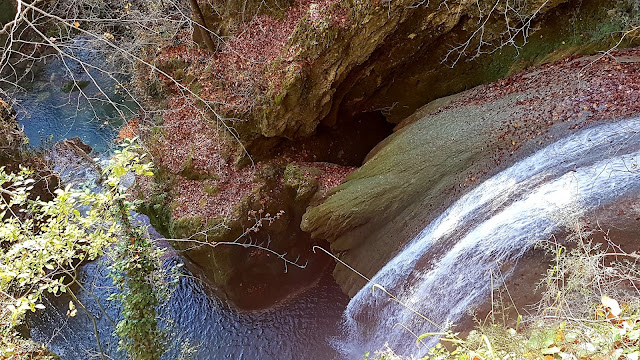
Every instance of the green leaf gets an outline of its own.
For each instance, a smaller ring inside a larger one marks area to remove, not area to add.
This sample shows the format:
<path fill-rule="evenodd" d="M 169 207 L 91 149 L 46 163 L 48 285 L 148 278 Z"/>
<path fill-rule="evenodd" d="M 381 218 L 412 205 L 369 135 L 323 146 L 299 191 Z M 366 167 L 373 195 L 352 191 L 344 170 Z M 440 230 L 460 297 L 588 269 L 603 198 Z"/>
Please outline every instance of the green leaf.
<path fill-rule="evenodd" d="M 553 344 L 555 340 L 556 332 L 555 329 L 539 331 L 534 331 L 527 343 L 533 348 L 538 350 L 547 348 Z"/>
<path fill-rule="evenodd" d="M 640 329 L 636 329 L 632 330 L 627 333 L 627 337 L 631 340 L 636 340 L 640 339 Z"/>
<path fill-rule="evenodd" d="M 424 333 L 417 337 L 416 341 L 416 345 L 418 345 L 419 347 L 421 340 L 422 340 L 428 337 L 433 336 L 442 336 L 447 334 L 445 333 L 441 333 L 431 332 L 429 333 Z"/>

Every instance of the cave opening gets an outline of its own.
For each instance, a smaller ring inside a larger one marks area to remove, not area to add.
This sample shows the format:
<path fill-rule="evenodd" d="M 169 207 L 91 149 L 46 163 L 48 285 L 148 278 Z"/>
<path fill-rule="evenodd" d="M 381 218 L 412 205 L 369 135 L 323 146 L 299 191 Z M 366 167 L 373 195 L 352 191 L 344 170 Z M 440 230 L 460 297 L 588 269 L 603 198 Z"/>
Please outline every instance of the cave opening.
<path fill-rule="evenodd" d="M 345 121 L 339 121 L 336 125 L 331 127 L 320 125 L 317 130 L 317 137 L 327 139 L 327 152 L 328 162 L 350 166 L 361 166 L 368 153 L 379 143 L 387 137 L 392 134 L 395 124 L 389 123 L 384 115 L 380 111 L 359 113 Z"/>
<path fill-rule="evenodd" d="M 345 166 L 352 166 L 357 167 L 361 166 L 367 155 L 377 144 L 393 133 L 395 124 L 389 123 L 380 111 L 358 113 L 353 116 L 343 116 L 334 124 L 330 125 L 321 123 L 313 135 L 305 139 L 300 139 L 294 142 L 289 141 L 285 146 L 290 151 L 303 157 L 306 161 L 321 162 L 327 162 Z"/>

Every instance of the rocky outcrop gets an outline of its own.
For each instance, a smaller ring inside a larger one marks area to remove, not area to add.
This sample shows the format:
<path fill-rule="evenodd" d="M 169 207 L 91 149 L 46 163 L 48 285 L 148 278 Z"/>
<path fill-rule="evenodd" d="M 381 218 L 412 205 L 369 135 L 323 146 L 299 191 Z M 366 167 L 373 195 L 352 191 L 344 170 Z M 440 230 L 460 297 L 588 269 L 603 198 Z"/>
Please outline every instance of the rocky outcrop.
<path fill-rule="evenodd" d="M 375 148 L 364 165 L 354 172 L 319 205 L 309 208 L 303 218 L 302 228 L 318 238 L 329 239 L 332 251 L 342 260 L 367 276 L 372 276 L 408 241 L 414 237 L 438 214 L 477 183 L 496 173 L 518 159 L 577 129 L 597 122 L 640 115 L 640 49 L 612 53 L 607 56 L 572 58 L 513 76 L 500 81 L 432 102 L 399 124 L 394 134 Z M 366 281 L 339 264 L 333 274 L 347 294 L 354 295 Z"/>
<path fill-rule="evenodd" d="M 325 163 L 290 162 L 261 165 L 252 172 L 228 173 L 220 179 L 191 180 L 178 175 L 165 175 L 166 192 L 156 184 L 140 179 L 133 191 L 138 197 L 147 199 L 142 212 L 153 215 L 154 226 L 170 238 L 174 247 L 189 258 L 198 268 L 198 273 L 204 274 L 213 284 L 219 295 L 242 309 L 258 309 L 274 305 L 318 280 L 324 273 L 331 260 L 326 254 L 319 254 L 312 250 L 314 246 L 327 247 L 323 239 L 314 239 L 300 229 L 301 218 L 309 203 L 318 203 L 330 188 L 340 183 L 352 168 Z M 249 189 L 237 200 L 232 199 L 245 189 Z"/>
<path fill-rule="evenodd" d="M 249 155 L 260 158 L 276 155 L 289 144 L 282 139 L 299 139 L 314 136 L 320 127 L 331 127 L 364 113 L 380 113 L 390 122 L 398 122 L 429 101 L 498 79 L 528 66 L 579 53 L 587 53 L 611 47 L 618 39 L 609 35 L 625 27 L 638 14 L 623 1 L 535 0 L 518 7 L 502 8 L 503 4 L 490 1 L 418 2 L 411 0 L 380 2 L 349 0 L 337 1 L 333 0 L 315 1 L 302 0 L 280 5 L 278 12 L 263 14 L 240 22 L 235 11 L 224 8 L 214 10 L 201 3 L 205 13 L 236 14 L 209 19 L 212 26 L 230 39 L 220 45 L 220 51 L 214 54 L 181 44 L 165 48 L 153 58 L 159 68 L 199 95 L 201 101 L 209 101 L 217 113 L 210 126 L 221 128 L 220 122 L 233 129 L 233 136 L 223 132 L 214 136 L 226 138 L 223 153 Z M 148 91 L 157 95 L 175 88 L 175 84 L 154 73 L 142 78 Z"/>
<path fill-rule="evenodd" d="M 221 113 L 245 121 L 233 124 L 244 144 L 257 153 L 272 147 L 277 143 L 266 139 L 283 138 L 293 139 L 313 135 L 319 125 L 332 126 L 359 113 L 382 112 L 389 121 L 398 122 L 420 106 L 432 100 L 501 78 L 510 72 L 545 60 L 553 51 L 558 56 L 584 51 L 610 46 L 616 41 L 606 32 L 620 28 L 622 19 L 637 16 L 618 1 L 589 1 L 535 0 L 518 7 L 503 8 L 502 4 L 489 1 L 420 2 L 412 0 L 380 2 L 350 0 L 313 2 L 305 1 L 291 3 L 279 22 L 264 15 L 247 23 L 248 33 L 256 25 L 271 37 L 234 38 L 208 66 L 214 70 L 207 73 L 222 77 L 217 87 L 228 86 L 228 90 L 214 91 L 205 77 L 198 77 L 196 66 L 185 63 L 184 70 L 199 79 L 203 93 L 210 93 L 217 101 L 224 100 L 229 106 L 220 106 Z M 248 62 L 256 61 L 269 65 L 237 65 L 225 51 L 239 53 Z M 214 68 L 225 65 L 222 76 Z M 612 17 L 612 11 L 622 12 Z"/>

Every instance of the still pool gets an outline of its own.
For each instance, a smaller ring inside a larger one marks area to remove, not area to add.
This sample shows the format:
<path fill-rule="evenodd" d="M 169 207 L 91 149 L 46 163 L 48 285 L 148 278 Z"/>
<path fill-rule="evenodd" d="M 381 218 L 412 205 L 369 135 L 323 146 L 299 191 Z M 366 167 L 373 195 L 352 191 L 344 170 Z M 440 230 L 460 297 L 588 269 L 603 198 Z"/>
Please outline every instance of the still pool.
<path fill-rule="evenodd" d="M 52 57 L 35 66 L 33 72 L 18 82 L 18 87 L 8 86 L 4 83 L 3 88 L 15 101 L 13 105 L 18 115 L 18 121 L 34 148 L 45 148 L 54 142 L 74 137 L 78 137 L 99 152 L 107 152 L 113 145 L 113 141 L 124 121 L 132 118 L 138 110 L 137 104 L 129 98 L 123 95 L 116 79 L 122 81 L 127 77 L 122 74 L 108 73 L 86 65 L 102 62 L 100 53 L 91 50 L 92 46 L 87 40 L 77 39 L 70 52 L 84 63 L 66 58 Z"/>

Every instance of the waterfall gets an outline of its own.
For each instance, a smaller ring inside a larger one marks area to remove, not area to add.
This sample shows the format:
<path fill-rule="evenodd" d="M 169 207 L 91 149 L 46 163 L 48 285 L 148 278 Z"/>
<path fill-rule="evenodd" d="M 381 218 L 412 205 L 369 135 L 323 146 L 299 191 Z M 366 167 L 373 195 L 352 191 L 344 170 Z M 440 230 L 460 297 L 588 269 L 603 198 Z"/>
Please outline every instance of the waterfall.
<path fill-rule="evenodd" d="M 491 275 L 501 271 L 507 277 L 516 261 L 539 240 L 548 238 L 561 228 L 565 219 L 570 219 L 620 198 L 637 195 L 640 185 L 638 162 L 640 158 L 640 119 L 636 118 L 590 128 L 551 144 L 487 180 L 459 199 L 412 240 L 365 285 L 349 303 L 344 313 L 345 340 L 336 340 L 336 346 L 349 358 L 361 357 L 365 352 L 383 348 L 385 343 L 400 353 L 410 352 L 423 354 L 426 349 L 416 350 L 415 339 L 408 330 L 417 335 L 438 330 L 381 291 L 373 289 L 373 284 L 379 284 L 396 297 L 436 323 L 441 324 L 458 321 L 470 307 L 488 299 Z"/>

